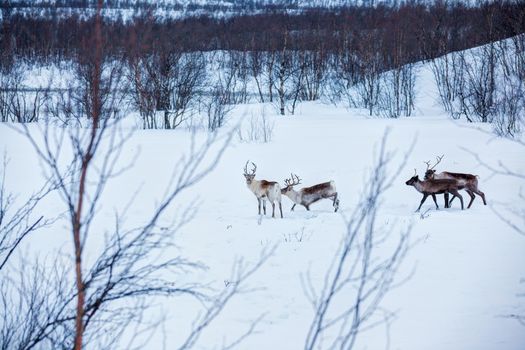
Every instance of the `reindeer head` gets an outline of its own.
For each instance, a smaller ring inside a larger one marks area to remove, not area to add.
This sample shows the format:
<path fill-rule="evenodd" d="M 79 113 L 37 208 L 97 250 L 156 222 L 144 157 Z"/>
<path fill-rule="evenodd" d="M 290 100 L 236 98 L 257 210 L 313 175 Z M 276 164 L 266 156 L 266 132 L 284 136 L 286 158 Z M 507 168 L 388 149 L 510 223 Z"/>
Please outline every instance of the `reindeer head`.
<path fill-rule="evenodd" d="M 244 172 L 243 176 L 245 177 L 246 181 L 247 184 L 250 185 L 254 179 L 255 178 L 256 170 L 257 167 L 256 167 L 255 163 L 252 162 L 253 167 L 251 171 L 249 173 L 248 170 L 248 165 L 249 161 L 247 161 L 244 168 Z"/>
<path fill-rule="evenodd" d="M 426 170 L 424 178 L 425 180 L 429 180 L 434 179 L 434 176 L 436 172 L 437 171 L 433 169 L 430 169 Z"/>
<path fill-rule="evenodd" d="M 285 185 L 283 189 L 282 188 L 281 193 L 285 195 L 293 190 L 293 186 L 300 184 L 301 179 L 296 175 L 295 174 L 291 174 L 291 178 L 283 180 L 285 181 Z"/>
<path fill-rule="evenodd" d="M 414 186 L 418 181 L 419 183 L 419 179 L 417 174 L 417 170 L 415 169 L 414 168 L 415 172 L 413 177 L 411 177 L 407 182 L 406 180 L 406 185 L 410 186 Z"/>
<path fill-rule="evenodd" d="M 424 162 L 427 166 L 427 170 L 426 168 L 424 179 L 427 180 L 433 179 L 436 172 L 436 170 L 434 169 L 436 165 L 440 163 L 444 156 L 444 155 L 440 156 L 437 156 L 436 159 L 436 163 L 432 166 L 430 166 L 430 161 Z"/>

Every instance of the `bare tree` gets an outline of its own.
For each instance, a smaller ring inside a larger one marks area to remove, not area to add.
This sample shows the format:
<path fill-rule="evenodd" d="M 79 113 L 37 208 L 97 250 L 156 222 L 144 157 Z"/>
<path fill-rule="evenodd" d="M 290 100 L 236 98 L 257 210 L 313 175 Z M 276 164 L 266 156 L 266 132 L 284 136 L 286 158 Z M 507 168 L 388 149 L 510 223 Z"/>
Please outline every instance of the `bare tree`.
<path fill-rule="evenodd" d="M 438 90 L 440 98 L 440 101 L 446 111 L 450 113 L 455 120 L 461 116 L 461 110 L 457 106 L 459 97 L 464 85 L 464 75 L 465 71 L 463 66 L 464 62 L 459 53 L 454 52 L 447 55 L 432 60 L 430 64 Z"/>
<path fill-rule="evenodd" d="M 136 56 L 129 59 L 128 79 L 131 83 L 132 88 L 131 99 L 135 107 L 138 111 L 142 120 L 142 125 L 144 129 L 157 129 L 158 127 L 156 115 L 157 106 L 156 91 L 156 85 L 154 80 L 150 78 L 145 67 L 147 67 L 144 63 L 145 58 L 137 58 Z"/>
<path fill-rule="evenodd" d="M 15 251 L 26 238 L 32 233 L 49 224 L 54 220 L 35 213 L 35 209 L 42 199 L 46 197 L 54 188 L 48 183 L 44 184 L 40 189 L 31 195 L 24 201 L 16 197 L 13 193 L 9 192 L 6 187 L 7 169 L 8 161 L 5 155 L 2 166 L 2 173 L 0 179 L 0 271 L 4 268 Z"/>
<path fill-rule="evenodd" d="M 217 84 L 211 92 L 211 96 L 209 98 L 206 103 L 206 111 L 208 122 L 208 130 L 213 131 L 221 127 L 225 124 L 228 115 L 234 107 L 228 104 L 230 100 L 228 92 L 224 91 L 222 84 Z"/>
<path fill-rule="evenodd" d="M 220 89 L 225 96 L 224 102 L 227 104 L 233 104 L 246 103 L 248 98 L 248 65 L 246 52 L 236 51 L 231 50 L 225 53 L 221 52 L 214 53 L 214 60 L 219 62 L 218 79 L 216 86 L 220 86 Z"/>
<path fill-rule="evenodd" d="M 415 98 L 415 91 L 416 69 L 413 64 L 408 64 L 393 69 L 382 74 L 381 79 L 381 92 L 378 101 L 378 113 L 387 117 L 392 118 L 396 118 L 400 116 L 410 116 L 414 108 Z"/>
<path fill-rule="evenodd" d="M 273 79 L 278 96 L 278 105 L 279 111 L 281 115 L 285 115 L 285 111 L 286 103 L 288 96 L 288 82 L 292 75 L 291 72 L 294 68 L 293 66 L 292 53 L 291 51 L 287 50 L 287 45 L 288 35 L 289 34 L 285 33 L 284 38 L 284 45 L 282 50 L 275 53 L 276 62 L 275 69 L 273 73 L 274 77 Z"/>
<path fill-rule="evenodd" d="M 495 43 L 491 43 L 486 46 L 475 49 L 468 54 L 465 52 L 460 53 L 463 61 L 462 65 L 465 71 L 465 82 L 464 89 L 460 91 L 460 101 L 464 115 L 470 121 L 491 122 L 495 107 L 496 79 L 496 68 Z"/>
<path fill-rule="evenodd" d="M 325 87 L 328 70 L 328 55 L 321 42 L 316 50 L 298 52 L 299 56 L 299 67 L 305 67 L 301 70 L 302 74 L 295 74 L 302 77 L 302 100 L 309 101 L 317 100 L 322 96 L 324 85 Z"/>
<path fill-rule="evenodd" d="M 48 89 L 42 88 L 34 88 L 30 90 L 23 85 L 24 74 L 22 66 L 20 62 L 16 62 L 9 65 L 0 65 L 0 122 L 16 122 L 21 123 L 38 121 L 38 118 L 45 101 Z"/>
<path fill-rule="evenodd" d="M 525 89 L 525 35 L 522 34 L 506 40 L 496 43 L 497 59 L 499 66 L 500 73 L 497 79 L 501 79 L 505 82 L 500 84 L 496 87 L 495 117 L 493 121 L 495 132 L 499 135 L 509 137 L 515 137 L 519 135 L 525 127 L 525 95 L 523 92 Z"/>
<path fill-rule="evenodd" d="M 368 110 L 370 116 L 374 115 L 377 108 L 381 92 L 380 75 L 382 71 L 384 71 L 385 64 L 379 48 L 380 42 L 371 34 L 364 36 L 358 49 L 359 61 L 359 70 L 360 78 L 357 83 L 356 88 L 360 107 L 365 108 Z"/>
<path fill-rule="evenodd" d="M 525 237 L 525 194 L 521 189 L 519 192 L 519 202 L 512 202 L 512 205 L 491 205 L 491 209 L 499 219 L 517 233 Z M 499 176 L 517 179 L 525 183 L 525 175 L 521 170 L 511 168 L 501 161 L 496 164 L 486 161 L 477 153 L 470 151 L 469 152 L 478 162 L 481 166 L 490 171 L 492 176 Z M 525 326 L 525 314 L 521 312 L 505 315 L 506 317 L 517 320 L 521 324 Z M 509 138 L 514 144 L 525 150 L 525 142 L 517 139 Z M 518 295 L 523 298 L 525 294 L 521 293 Z M 525 279 L 521 278 L 521 283 L 523 283 Z"/>
<path fill-rule="evenodd" d="M 442 104 L 447 112 L 455 119 L 462 117 L 471 122 L 478 122 L 492 123 L 494 130 L 498 135 L 515 137 L 522 131 L 524 122 L 522 116 L 525 109 L 525 102 L 523 96 L 524 77 L 522 65 L 523 61 L 523 35 L 519 35 L 510 39 L 504 40 L 497 43 L 493 42 L 481 47 L 466 51 L 452 53 L 432 61 L 431 65 L 438 88 Z"/>
<path fill-rule="evenodd" d="M 191 205 L 169 225 L 165 223 L 166 212 L 183 192 L 205 177 L 217 164 L 230 141 L 232 133 L 220 136 L 214 133 L 199 145 L 193 139 L 189 153 L 176 164 L 164 197 L 142 225 L 129 227 L 125 222 L 126 209 L 115 213 L 114 224 L 106 228 L 104 240 L 100 248 L 89 253 L 91 259 L 85 260 L 85 247 L 92 239 L 92 226 L 102 205 L 101 196 L 110 181 L 131 166 L 118 163 L 129 135 L 119 127 L 122 98 L 118 88 L 123 73 L 111 61 L 102 59 L 100 20 L 95 23 L 94 54 L 77 69 L 78 88 L 70 93 L 68 101 L 74 101 L 74 108 L 60 100 L 49 110 L 55 110 L 66 119 L 76 118 L 85 122 L 72 126 L 57 126 L 50 122 L 38 130 L 22 125 L 19 129 L 31 144 L 39 157 L 51 184 L 57 188 L 66 209 L 66 220 L 73 245 L 72 253 L 65 253 L 69 259 L 64 262 L 67 273 L 58 273 L 56 278 L 41 278 L 47 275 L 47 270 L 35 270 L 35 277 L 27 284 L 23 278 L 18 285 L 20 300 L 9 299 L 10 291 L 4 291 L 5 304 L 21 305 L 26 317 L 32 320 L 25 329 L 29 333 L 19 341 L 29 341 L 29 345 L 10 341 L 12 347 L 26 349 L 39 346 L 81 349 L 88 344 L 97 348 L 114 348 L 131 324 L 141 324 L 141 317 L 154 297 L 189 295 L 205 303 L 209 313 L 182 347 L 188 347 L 195 343 L 199 335 L 220 312 L 238 289 L 232 288 L 212 294 L 200 283 L 177 283 L 177 277 L 186 271 L 202 268 L 202 265 L 179 256 L 166 256 L 161 253 L 172 245 L 173 233 L 193 217 L 194 209 Z M 46 286 L 59 288 L 61 294 L 49 296 L 49 303 L 34 303 L 44 298 L 39 292 L 48 290 Z M 239 284 L 261 265 L 257 263 L 254 268 L 242 269 L 233 277 Z M 5 336 L 13 339 L 10 326 L 17 323 L 10 318 Z"/>
<path fill-rule="evenodd" d="M 314 314 L 305 341 L 304 349 L 330 348 L 352 349 L 360 333 L 370 328 L 390 321 L 393 315 L 387 312 L 382 314 L 381 302 L 390 289 L 395 285 L 396 273 L 408 250 L 409 229 L 401 233 L 397 242 L 387 254 L 378 251 L 392 235 L 392 231 L 384 232 L 377 227 L 377 218 L 383 194 L 395 181 L 397 171 L 391 171 L 388 167 L 392 154 L 386 151 L 386 135 L 384 135 L 378 156 L 358 205 L 347 222 L 347 228 L 340 245 L 339 249 L 326 273 L 321 290 L 317 291 L 308 278 L 303 279 L 303 287 L 312 304 Z"/>
<path fill-rule="evenodd" d="M 263 84 L 263 74 L 265 54 L 264 52 L 257 50 L 253 49 L 248 52 L 247 63 L 251 77 L 253 77 L 256 84 L 258 96 L 259 98 L 259 102 L 264 103 L 265 101 L 263 90 L 264 89 Z"/>
<path fill-rule="evenodd" d="M 161 125 L 166 129 L 172 129 L 178 127 L 189 117 L 198 99 L 198 89 L 202 87 L 205 77 L 205 63 L 203 53 L 197 52 L 183 52 L 176 48 L 169 49 L 165 48 L 156 53 L 146 54 L 135 58 L 131 61 L 130 76 L 130 81 L 133 87 L 133 97 L 134 103 L 138 108 L 144 121 L 143 126 L 147 128 L 155 128 L 159 125 L 155 120 L 153 108 L 157 111 L 163 111 L 163 121 Z"/>
<path fill-rule="evenodd" d="M 264 108 L 261 113 L 255 114 L 252 113 L 249 120 L 244 120 L 239 126 L 237 130 L 237 134 L 239 141 L 244 142 L 258 142 L 267 143 L 271 141 L 273 137 L 275 124 L 270 118 L 267 113 L 266 109 Z"/>
<path fill-rule="evenodd" d="M 329 98 L 334 103 L 343 100 L 346 105 L 350 108 L 357 107 L 356 97 L 353 90 L 359 79 L 359 59 L 355 51 L 351 46 L 349 39 L 345 39 L 340 49 L 336 54 L 331 61 L 330 88 Z M 345 38 L 350 34 L 344 33 Z"/>

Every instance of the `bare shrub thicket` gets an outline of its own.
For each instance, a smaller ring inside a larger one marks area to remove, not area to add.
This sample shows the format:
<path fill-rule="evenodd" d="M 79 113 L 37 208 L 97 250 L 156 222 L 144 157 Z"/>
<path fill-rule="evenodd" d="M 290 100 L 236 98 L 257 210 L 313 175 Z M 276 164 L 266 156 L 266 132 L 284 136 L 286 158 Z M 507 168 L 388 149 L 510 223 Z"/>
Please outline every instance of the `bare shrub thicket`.
<path fill-rule="evenodd" d="M 378 112 L 377 110 L 381 93 L 381 70 L 383 66 L 381 56 L 379 50 L 374 50 L 368 47 L 360 54 L 359 67 L 359 78 L 355 86 L 357 98 L 357 107 L 363 108 L 367 109 L 370 116 L 374 115 Z M 369 41 L 368 43 L 362 45 L 370 45 Z"/>
<path fill-rule="evenodd" d="M 303 287 L 311 302 L 314 314 L 305 341 L 304 349 L 353 349 L 360 333 L 368 329 L 381 325 L 388 326 L 395 314 L 384 309 L 381 305 L 384 298 L 399 278 L 396 274 L 409 248 L 409 229 L 405 229 L 396 238 L 392 229 L 382 228 L 378 222 L 378 215 L 384 194 L 397 178 L 388 174 L 397 174 L 397 171 L 392 172 L 388 168 L 392 154 L 386 152 L 386 135 L 385 135 L 378 155 L 357 207 L 348 219 L 345 234 L 330 266 L 327 270 L 322 286 L 313 286 L 309 277 L 303 278 Z"/>
<path fill-rule="evenodd" d="M 301 101 L 312 101 L 320 99 L 324 93 L 324 86 L 326 85 L 328 78 L 329 54 L 325 49 L 321 42 L 316 50 L 298 51 L 298 60 L 301 74 L 299 74 L 301 83 L 300 95 Z"/>
<path fill-rule="evenodd" d="M 345 41 L 341 51 L 334 55 L 330 63 L 329 91 L 328 96 L 329 100 L 334 103 L 341 101 L 349 107 L 357 107 L 356 95 L 353 88 L 357 83 L 359 79 L 359 58 L 356 52 L 350 48 L 348 41 Z"/>
<path fill-rule="evenodd" d="M 133 90 L 130 96 L 141 117 L 143 128 L 176 128 L 193 115 L 205 88 L 221 85 L 220 89 L 228 95 L 228 104 L 247 103 L 254 91 L 258 101 L 276 103 L 279 112 L 293 114 L 298 103 L 326 97 L 326 87 L 330 86 L 329 96 L 332 100 L 343 99 L 348 106 L 366 108 L 370 115 L 397 116 L 411 114 L 410 92 L 402 87 L 410 85 L 411 66 L 403 67 L 414 62 L 444 56 L 444 59 L 435 60 L 433 66 L 445 109 L 456 118 L 462 115 L 475 120 L 496 119 L 500 125 L 505 123 L 501 116 L 506 114 L 519 115 L 513 110 L 518 93 L 506 92 L 507 99 L 502 110 L 490 95 L 492 78 L 488 77 L 489 89 L 479 89 L 487 80 L 485 62 L 490 76 L 495 54 L 491 54 L 488 60 L 483 59 L 472 69 L 474 73 L 481 69 L 482 74 L 469 74 L 455 62 L 461 55 L 444 55 L 522 34 L 525 23 L 523 1 L 478 2 L 475 6 L 465 7 L 461 3 L 443 1 L 426 4 L 407 2 L 394 2 L 384 6 L 350 6 L 328 9 L 312 9 L 299 13 L 277 13 L 271 8 L 256 15 L 245 14 L 225 19 L 203 16 L 157 21 L 154 7 L 145 10 L 128 21 L 103 21 L 105 53 L 110 58 L 126 57 L 129 67 L 129 81 Z M 6 62 L 15 62 L 12 57 L 22 57 L 38 62 L 49 60 L 74 60 L 82 50 L 83 41 L 92 35 L 93 18 L 58 17 L 35 19 L 15 13 L 4 7 L 0 39 Z M 207 67 L 202 56 L 214 53 L 218 61 Z M 216 73 L 222 75 L 216 85 Z M 407 84 L 399 83 L 405 75 Z M 0 112 L 4 106 L 0 95 Z M 205 72 L 206 68 L 222 68 Z"/>
<path fill-rule="evenodd" d="M 38 121 L 46 100 L 48 93 L 48 89 L 39 87 L 28 89 L 23 83 L 25 72 L 21 62 L 17 61 L 9 65 L 0 65 L 0 122 L 14 122 L 21 123 L 34 122 Z"/>
<path fill-rule="evenodd" d="M 455 119 L 460 118 L 460 108 L 457 106 L 459 97 L 464 85 L 464 71 L 463 66 L 464 62 L 461 57 L 460 53 L 453 52 L 453 53 L 432 60 L 430 64 L 438 90 L 440 101 L 445 110 Z"/>
<path fill-rule="evenodd" d="M 225 52 L 219 52 L 215 58 L 219 63 L 219 70 L 215 71 L 218 76 L 218 81 L 215 86 L 220 89 L 225 96 L 225 103 L 230 104 L 235 104 L 246 103 L 249 101 L 248 80 L 249 75 L 248 58 L 248 54 L 243 51 L 229 51 Z"/>
<path fill-rule="evenodd" d="M 381 79 L 381 84 L 380 95 L 378 101 L 378 113 L 386 117 L 395 118 L 402 116 L 410 116 L 414 108 L 415 98 L 415 85 L 417 73 L 417 69 L 414 64 L 408 64 L 391 70 L 382 74 Z"/>
<path fill-rule="evenodd" d="M 237 130 L 237 134 L 239 141 L 244 142 L 255 142 L 268 143 L 273 139 L 275 123 L 268 115 L 265 108 L 261 114 L 251 114 L 249 121 L 245 118 Z"/>
<path fill-rule="evenodd" d="M 464 81 L 463 89 L 459 91 L 459 99 L 462 114 L 470 121 L 490 122 L 495 111 L 496 77 L 496 67 L 495 44 L 488 45 L 469 52 L 463 52 L 459 54 L 463 61 L 462 65 L 464 73 L 465 83 Z"/>
<path fill-rule="evenodd" d="M 202 52 L 183 52 L 176 49 L 170 50 L 166 49 L 156 53 L 146 53 L 132 59 L 130 66 L 130 81 L 133 91 L 133 101 L 143 120 L 143 128 L 154 128 L 161 127 L 167 129 L 175 129 L 193 114 L 198 101 L 198 91 L 202 88 L 206 78 L 204 57 Z M 157 111 L 162 113 L 162 119 L 157 121 Z"/>
<path fill-rule="evenodd" d="M 206 112 L 207 118 L 207 127 L 209 131 L 214 131 L 221 127 L 226 123 L 228 115 L 229 115 L 233 108 L 233 105 L 229 104 L 231 100 L 230 97 L 229 92 L 223 91 L 224 87 L 219 83 L 217 84 L 210 93 L 210 95 L 205 103 Z"/>
<path fill-rule="evenodd" d="M 342 99 L 349 108 L 365 108 L 370 116 L 379 115 L 379 106 L 382 89 L 381 79 L 383 70 L 386 71 L 382 53 L 380 49 L 380 44 L 372 34 L 369 34 L 359 38 L 357 43 L 346 40 L 343 49 L 333 61 L 334 66 L 332 70 L 331 99 L 334 102 Z"/>
<path fill-rule="evenodd" d="M 262 51 L 254 50 L 250 50 L 247 54 L 247 64 L 249 77 L 254 80 L 257 90 L 258 102 L 265 103 L 265 93 L 263 81 L 264 77 L 263 73 L 264 71 L 264 67 L 265 53 Z"/>
<path fill-rule="evenodd" d="M 525 86 L 525 75 L 523 65 L 525 55 L 523 51 L 524 34 L 499 42 L 493 43 L 468 51 L 450 54 L 434 60 L 431 65 L 440 95 L 440 100 L 446 111 L 455 119 L 463 117 L 470 122 L 492 123 L 496 133 L 505 136 L 515 136 L 520 133 L 523 128 L 525 108 L 524 96 Z"/>
<path fill-rule="evenodd" d="M 329 83 L 330 87 L 327 96 L 331 102 L 336 103 L 341 101 L 350 108 L 365 108 L 370 116 L 382 116 L 392 118 L 396 118 L 400 116 L 410 116 L 414 108 L 416 96 L 415 87 L 417 76 L 417 66 L 412 63 L 402 64 L 405 59 L 402 52 L 392 57 L 393 61 L 387 63 L 379 46 L 368 43 L 358 49 L 352 49 L 349 45 L 344 51 L 340 52 L 330 60 L 332 67 Z"/>
<path fill-rule="evenodd" d="M 497 99 L 495 113 L 493 120 L 494 130 L 498 135 L 514 137 L 519 135 L 525 129 L 525 35 L 519 35 L 507 40 L 496 43 L 496 52 L 501 71 L 499 78 L 504 81 L 497 94 Z"/>

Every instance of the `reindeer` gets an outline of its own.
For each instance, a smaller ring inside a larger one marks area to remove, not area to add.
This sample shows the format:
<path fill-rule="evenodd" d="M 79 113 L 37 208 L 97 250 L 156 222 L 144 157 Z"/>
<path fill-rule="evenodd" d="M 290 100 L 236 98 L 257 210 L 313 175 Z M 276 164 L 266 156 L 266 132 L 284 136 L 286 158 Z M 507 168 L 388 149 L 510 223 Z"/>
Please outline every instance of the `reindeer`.
<path fill-rule="evenodd" d="M 478 194 L 482 199 L 485 206 L 486 204 L 485 194 L 478 189 L 478 176 L 476 175 L 459 173 L 446 172 L 436 173 L 435 166 L 440 163 L 444 156 L 443 154 L 441 157 L 437 156 L 436 159 L 437 160 L 435 165 L 430 168 L 430 162 L 425 162 L 427 166 L 424 179 L 427 180 L 440 180 L 444 179 L 453 180 L 457 181 L 460 186 L 468 193 L 470 197 L 470 201 L 467 208 L 470 208 L 475 198 L 474 193 Z M 449 207 L 454 199 L 455 197 L 454 195 L 448 203 L 448 195 L 446 192 L 445 197 L 445 205 Z"/>
<path fill-rule="evenodd" d="M 432 197 L 437 209 L 439 209 L 436 199 L 436 194 L 450 193 L 459 198 L 461 202 L 461 209 L 464 210 L 463 200 L 462 196 L 459 194 L 458 190 L 462 188 L 456 180 L 452 180 L 448 179 L 437 180 L 431 179 L 422 181 L 418 179 L 417 171 L 415 171 L 415 175 L 407 181 L 406 180 L 406 185 L 413 186 L 417 189 L 416 190 L 423 194 L 423 197 L 418 208 L 416 211 L 417 213 L 430 194 Z"/>
<path fill-rule="evenodd" d="M 309 211 L 309 206 L 313 203 L 325 198 L 333 198 L 334 213 L 338 211 L 339 205 L 338 195 L 334 181 L 327 182 L 304 188 L 296 192 L 293 187 L 299 184 L 301 180 L 297 175 L 291 174 L 291 179 L 285 179 L 285 186 L 281 191 L 281 193 L 291 199 L 294 203 L 291 209 L 292 212 L 297 204 L 299 204 L 305 207 Z"/>
<path fill-rule="evenodd" d="M 249 174 L 247 169 L 249 161 L 247 161 L 244 170 L 244 176 L 248 187 L 254 194 L 257 198 L 258 202 L 258 214 L 261 215 L 261 201 L 263 207 L 264 215 L 266 215 L 266 202 L 267 198 L 272 205 L 272 217 L 275 218 L 275 202 L 279 203 L 279 208 L 281 216 L 283 219 L 281 200 L 281 190 L 280 186 L 277 182 L 273 182 L 264 180 L 255 180 L 256 166 L 252 161 L 253 168 Z"/>

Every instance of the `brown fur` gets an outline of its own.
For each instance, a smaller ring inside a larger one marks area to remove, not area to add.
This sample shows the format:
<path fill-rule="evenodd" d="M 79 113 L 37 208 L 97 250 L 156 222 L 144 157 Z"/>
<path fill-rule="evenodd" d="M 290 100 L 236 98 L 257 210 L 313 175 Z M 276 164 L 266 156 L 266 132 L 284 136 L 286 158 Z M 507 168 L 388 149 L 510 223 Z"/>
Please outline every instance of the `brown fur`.
<path fill-rule="evenodd" d="M 334 182 L 327 182 L 308 187 L 303 188 L 296 192 L 293 188 L 294 186 L 300 183 L 300 179 L 296 176 L 292 175 L 292 180 L 288 179 L 284 181 L 286 186 L 281 190 L 282 194 L 290 198 L 295 204 L 291 207 L 292 212 L 297 204 L 304 206 L 308 211 L 310 206 L 310 205 L 322 199 L 332 199 L 335 213 L 338 211 L 339 205 L 339 201 Z"/>
<path fill-rule="evenodd" d="M 330 184 L 330 182 L 325 182 L 327 183 L 323 183 L 319 184 L 309 187 L 302 188 L 301 191 L 306 194 L 311 194 L 325 191 L 331 187 Z"/>
<path fill-rule="evenodd" d="M 436 171 L 432 169 L 428 169 L 425 174 L 425 180 L 435 179 L 436 176 L 442 179 L 454 179 L 452 180 L 457 181 L 462 185 L 459 189 L 464 189 L 469 195 L 471 199 L 467 207 L 470 208 L 475 198 L 474 193 L 479 195 L 482 199 L 485 206 L 486 204 L 485 194 L 478 188 L 478 176 L 470 174 L 447 172 L 442 172 L 436 175 Z M 453 201 L 455 197 L 453 197 L 448 204 L 447 194 L 445 194 L 445 205 L 449 204 Z"/>
<path fill-rule="evenodd" d="M 421 207 L 426 200 L 428 196 L 432 196 L 434 202 L 436 206 L 436 209 L 439 209 L 436 199 L 435 194 L 446 194 L 450 193 L 460 198 L 462 211 L 463 209 L 463 201 L 462 197 L 459 193 L 458 190 L 462 188 L 457 182 L 456 180 L 442 179 L 444 180 L 434 180 L 432 179 L 421 181 L 416 174 L 415 176 L 410 179 L 406 181 L 406 185 L 413 186 L 421 193 L 423 194 L 423 199 L 422 199 L 418 208 L 416 211 L 419 211 Z"/>
<path fill-rule="evenodd" d="M 278 183 L 273 181 L 260 180 L 261 188 L 264 188 L 265 189 L 275 185 L 276 184 Z"/>
<path fill-rule="evenodd" d="M 276 182 L 272 181 L 260 180 L 261 181 L 255 180 L 256 165 L 252 163 L 253 167 L 252 171 L 248 172 L 247 168 L 248 162 L 247 162 L 244 169 L 244 174 L 248 188 L 253 192 L 257 199 L 258 203 L 258 214 L 261 215 L 261 204 L 263 209 L 264 215 L 266 215 L 266 199 L 272 204 L 272 217 L 275 217 L 275 202 L 277 202 L 280 210 L 281 218 L 283 218 L 281 200 L 281 190 L 280 185 Z"/>

